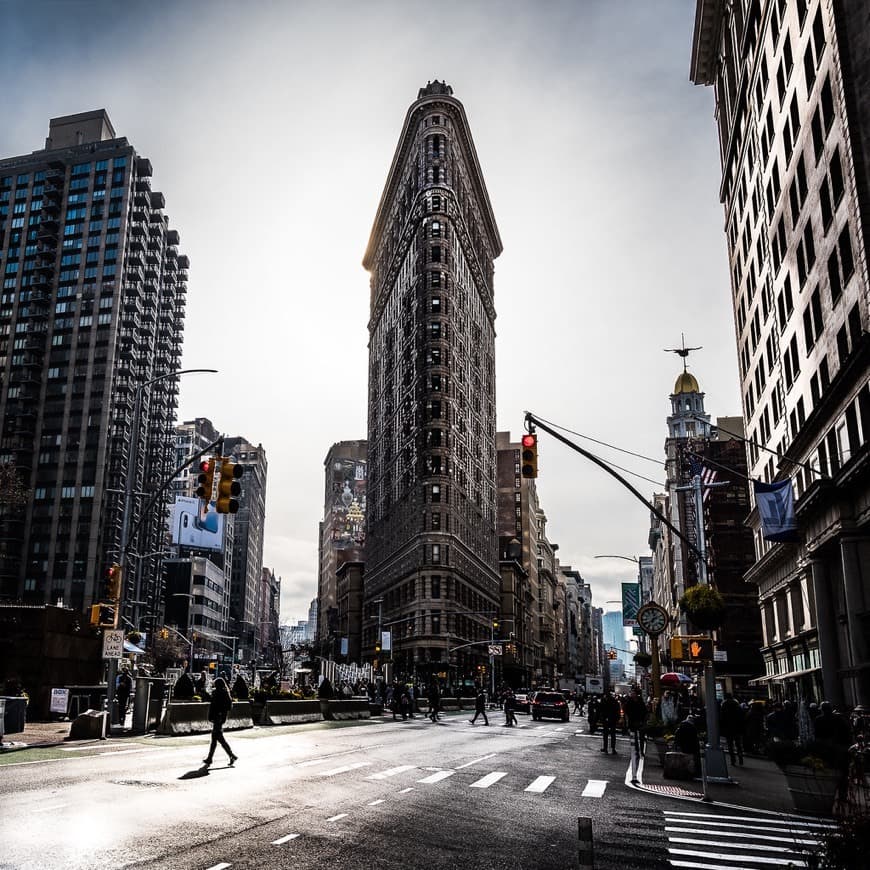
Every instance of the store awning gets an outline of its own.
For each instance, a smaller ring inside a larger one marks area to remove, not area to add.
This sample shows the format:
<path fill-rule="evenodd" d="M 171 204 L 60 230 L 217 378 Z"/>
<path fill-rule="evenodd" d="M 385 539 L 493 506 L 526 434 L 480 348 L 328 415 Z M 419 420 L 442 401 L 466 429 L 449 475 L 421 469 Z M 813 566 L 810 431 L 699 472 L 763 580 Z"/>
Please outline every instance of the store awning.
<path fill-rule="evenodd" d="M 820 671 L 819 667 L 804 669 L 780 674 L 770 675 L 749 680 L 749 685 L 758 685 L 770 682 L 783 682 Z"/>

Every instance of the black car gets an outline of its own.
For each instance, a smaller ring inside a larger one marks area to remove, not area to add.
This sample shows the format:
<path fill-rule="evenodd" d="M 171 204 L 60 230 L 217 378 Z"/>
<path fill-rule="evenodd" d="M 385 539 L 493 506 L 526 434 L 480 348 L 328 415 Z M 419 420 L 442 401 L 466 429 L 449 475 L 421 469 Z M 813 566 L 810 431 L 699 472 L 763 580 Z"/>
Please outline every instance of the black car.
<path fill-rule="evenodd" d="M 514 693 L 514 709 L 517 711 L 528 713 L 530 712 L 530 702 L 529 695 L 531 694 L 531 690 L 527 688 L 517 688 Z"/>
<path fill-rule="evenodd" d="M 563 693 L 551 691 L 537 691 L 531 700 L 531 713 L 533 720 L 539 720 L 546 716 L 560 719 L 566 723 L 569 719 L 569 710 L 567 701 Z"/>

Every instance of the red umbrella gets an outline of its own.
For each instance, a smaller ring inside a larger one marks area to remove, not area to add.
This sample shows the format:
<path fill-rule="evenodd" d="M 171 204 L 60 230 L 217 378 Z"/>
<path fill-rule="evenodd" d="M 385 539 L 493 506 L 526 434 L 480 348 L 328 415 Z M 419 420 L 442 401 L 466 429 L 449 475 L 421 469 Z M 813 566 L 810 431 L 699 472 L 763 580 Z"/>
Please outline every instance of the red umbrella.
<path fill-rule="evenodd" d="M 660 676 L 660 680 L 661 684 L 679 687 L 679 686 L 692 684 L 692 678 L 682 673 L 668 672 Z"/>

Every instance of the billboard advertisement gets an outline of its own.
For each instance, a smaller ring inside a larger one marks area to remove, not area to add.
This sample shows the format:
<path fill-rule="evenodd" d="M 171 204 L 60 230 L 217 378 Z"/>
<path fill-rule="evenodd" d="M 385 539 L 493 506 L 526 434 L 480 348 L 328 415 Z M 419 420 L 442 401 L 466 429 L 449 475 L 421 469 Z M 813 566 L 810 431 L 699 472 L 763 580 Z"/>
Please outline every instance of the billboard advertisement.
<path fill-rule="evenodd" d="M 622 583 L 622 598 L 623 626 L 628 627 L 635 627 L 638 625 L 637 618 L 637 614 L 640 607 L 640 585 L 637 583 Z"/>
<path fill-rule="evenodd" d="M 215 513 L 214 501 L 210 504 L 208 513 L 203 514 L 200 500 L 192 497 L 177 497 L 173 509 L 171 523 L 172 544 L 199 549 L 223 551 L 224 522 L 224 515 Z"/>
<path fill-rule="evenodd" d="M 332 476 L 331 511 L 332 545 L 337 550 L 360 548 L 364 545 L 365 536 L 366 484 L 366 462 L 362 460 L 346 459 L 338 459 L 333 463 Z"/>

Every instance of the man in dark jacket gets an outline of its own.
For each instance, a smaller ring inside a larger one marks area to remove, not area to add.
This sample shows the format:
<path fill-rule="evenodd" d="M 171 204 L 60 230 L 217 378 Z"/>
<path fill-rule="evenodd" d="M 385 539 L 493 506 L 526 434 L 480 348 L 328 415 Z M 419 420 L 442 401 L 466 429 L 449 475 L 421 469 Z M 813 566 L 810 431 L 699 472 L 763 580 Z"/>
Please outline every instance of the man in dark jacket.
<path fill-rule="evenodd" d="M 471 724 L 475 724 L 477 717 L 482 714 L 484 719 L 484 724 L 488 726 L 488 720 L 486 712 L 486 694 L 483 688 L 478 687 L 475 703 L 475 715 L 470 721 Z"/>
<path fill-rule="evenodd" d="M 732 765 L 737 764 L 744 765 L 744 748 L 743 741 L 745 726 L 745 719 L 744 712 L 739 703 L 731 693 L 726 693 L 720 708 L 720 729 L 727 742 L 728 749 Z"/>
<path fill-rule="evenodd" d="M 631 747 L 631 756 L 632 784 L 638 784 L 637 773 L 640 761 L 644 751 L 644 739 L 643 730 L 647 720 L 647 709 L 641 696 L 640 690 L 636 685 L 623 703 L 623 713 L 626 725 L 629 731 Z"/>
<path fill-rule="evenodd" d="M 428 716 L 432 722 L 436 722 L 438 718 L 438 714 L 440 709 L 440 689 L 437 680 L 433 678 L 429 685 L 427 694 L 429 705 L 429 711 Z"/>
<path fill-rule="evenodd" d="M 602 699 L 598 707 L 598 720 L 602 723 L 603 741 L 602 752 L 608 753 L 608 736 L 610 740 L 610 745 L 612 754 L 616 754 L 615 742 L 616 736 L 616 729 L 618 724 L 620 713 L 620 707 L 619 703 L 612 692 L 608 692 Z"/>

